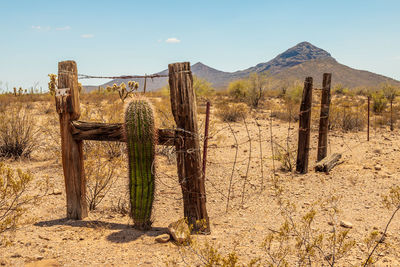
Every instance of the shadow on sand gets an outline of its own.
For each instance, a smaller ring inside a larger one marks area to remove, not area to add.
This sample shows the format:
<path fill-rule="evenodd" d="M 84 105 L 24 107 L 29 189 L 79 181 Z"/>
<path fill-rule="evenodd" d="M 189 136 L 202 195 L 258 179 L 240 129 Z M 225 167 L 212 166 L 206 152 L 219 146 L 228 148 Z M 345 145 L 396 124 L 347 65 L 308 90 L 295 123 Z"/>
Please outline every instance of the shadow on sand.
<path fill-rule="evenodd" d="M 132 225 L 126 224 L 117 223 L 113 223 L 96 220 L 88 220 L 90 221 L 82 220 L 72 220 L 64 218 L 62 219 L 58 219 L 38 222 L 33 225 L 40 227 L 49 227 L 62 225 L 63 226 L 77 227 L 82 228 L 82 227 L 95 229 L 100 228 L 111 230 L 119 230 L 119 231 L 114 232 L 107 236 L 107 240 L 114 243 L 126 243 L 134 241 L 144 235 L 154 237 L 164 233 L 168 233 L 168 229 L 163 227 L 154 227 L 147 231 L 142 231 L 134 229 Z"/>

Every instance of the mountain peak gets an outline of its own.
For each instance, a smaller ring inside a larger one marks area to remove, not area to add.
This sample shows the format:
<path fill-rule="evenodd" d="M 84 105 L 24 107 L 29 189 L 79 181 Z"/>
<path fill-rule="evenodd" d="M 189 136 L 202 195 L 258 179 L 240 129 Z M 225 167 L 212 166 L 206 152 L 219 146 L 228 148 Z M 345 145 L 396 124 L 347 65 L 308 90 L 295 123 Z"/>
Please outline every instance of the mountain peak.
<path fill-rule="evenodd" d="M 328 52 L 309 43 L 304 41 L 290 48 L 284 52 L 280 54 L 270 61 L 265 63 L 261 63 L 249 69 L 245 70 L 245 72 L 264 72 L 266 71 L 272 74 L 278 73 L 282 70 L 293 66 L 298 65 L 310 60 L 332 59 L 334 60 Z"/>
<path fill-rule="evenodd" d="M 304 61 L 316 59 L 322 59 L 331 58 L 331 54 L 326 51 L 322 49 L 315 46 L 308 42 L 302 42 L 287 50 L 281 54 L 276 57 L 275 59 L 280 58 L 291 58 L 297 61 L 300 60 Z"/>

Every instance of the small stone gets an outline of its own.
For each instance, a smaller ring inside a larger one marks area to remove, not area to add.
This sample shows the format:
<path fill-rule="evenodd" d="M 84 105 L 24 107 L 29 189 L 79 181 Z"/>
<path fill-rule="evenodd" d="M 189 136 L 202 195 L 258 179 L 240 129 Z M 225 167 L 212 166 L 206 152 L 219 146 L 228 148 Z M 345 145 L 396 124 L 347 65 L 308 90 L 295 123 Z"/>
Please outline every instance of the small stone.
<path fill-rule="evenodd" d="M 5 259 L 0 259 L 0 265 L 3 266 L 8 265 L 8 261 Z"/>
<path fill-rule="evenodd" d="M 382 169 L 381 165 L 377 164 L 377 166 L 376 164 L 374 168 L 376 169 L 374 170 L 381 170 Z"/>
<path fill-rule="evenodd" d="M 34 257 L 38 260 L 41 260 L 45 257 L 41 255 L 38 255 Z"/>
<path fill-rule="evenodd" d="M 16 253 L 12 255 L 11 254 L 11 258 L 18 258 L 23 257 L 20 255 L 22 254 Z"/>
<path fill-rule="evenodd" d="M 167 243 L 170 239 L 170 235 L 168 234 L 164 234 L 157 236 L 155 239 L 156 242 L 161 243 Z"/>
<path fill-rule="evenodd" d="M 340 221 L 340 226 L 344 227 L 345 228 L 353 228 L 353 227 L 352 223 L 351 223 L 347 221 Z"/>
<path fill-rule="evenodd" d="M 190 239 L 190 230 L 188 225 L 185 220 L 186 219 L 181 219 L 177 221 L 172 223 L 168 226 L 168 229 L 172 237 L 178 244 L 182 244 L 186 242 Z"/>

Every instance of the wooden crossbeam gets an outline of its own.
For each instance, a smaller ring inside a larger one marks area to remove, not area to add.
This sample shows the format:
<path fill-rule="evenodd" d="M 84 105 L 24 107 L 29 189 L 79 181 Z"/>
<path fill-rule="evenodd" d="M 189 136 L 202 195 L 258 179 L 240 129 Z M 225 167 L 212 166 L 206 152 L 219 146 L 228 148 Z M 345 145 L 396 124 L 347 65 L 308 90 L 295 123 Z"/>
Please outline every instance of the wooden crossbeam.
<path fill-rule="evenodd" d="M 113 141 L 126 142 L 124 131 L 124 127 L 122 123 L 98 123 L 94 122 L 74 121 L 70 121 L 70 130 L 75 141 L 76 140 L 84 140 L 107 141 Z M 158 145 L 174 146 L 175 130 L 167 129 L 158 129 Z"/>

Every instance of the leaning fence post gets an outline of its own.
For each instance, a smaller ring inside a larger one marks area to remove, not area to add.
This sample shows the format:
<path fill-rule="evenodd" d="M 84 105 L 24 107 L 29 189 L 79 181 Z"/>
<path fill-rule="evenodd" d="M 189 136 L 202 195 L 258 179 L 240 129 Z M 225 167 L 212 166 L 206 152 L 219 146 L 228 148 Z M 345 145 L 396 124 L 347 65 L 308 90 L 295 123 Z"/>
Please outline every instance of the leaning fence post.
<path fill-rule="evenodd" d="M 87 217 L 86 186 L 84 171 L 82 145 L 82 141 L 74 140 L 70 128 L 71 121 L 76 120 L 80 117 L 80 110 L 77 66 L 74 61 L 64 61 L 58 63 L 58 88 L 55 95 L 56 105 L 56 109 L 59 115 L 61 139 L 61 146 L 63 170 L 66 190 L 67 210 L 67 219 L 82 219 Z"/>
<path fill-rule="evenodd" d="M 317 155 L 317 161 L 321 160 L 327 156 L 328 134 L 329 109 L 331 97 L 330 93 L 331 85 L 331 73 L 323 73 L 323 83 L 321 101 L 320 121 L 319 128 L 318 150 Z"/>
<path fill-rule="evenodd" d="M 206 201 L 205 182 L 201 167 L 201 160 L 199 136 L 197 120 L 197 109 L 195 96 L 193 86 L 193 79 L 189 61 L 182 63 L 169 64 L 169 79 L 171 107 L 177 128 L 177 137 L 175 142 L 177 157 L 177 163 L 178 175 L 183 195 L 184 215 L 194 232 L 201 233 L 210 233 L 209 219 L 207 214 L 206 205 Z"/>
<path fill-rule="evenodd" d="M 297 156 L 296 167 L 296 171 L 303 174 L 307 173 L 308 169 L 308 158 L 309 154 L 310 134 L 311 113 L 312 99 L 312 93 L 313 81 L 312 77 L 307 77 L 305 80 L 300 109 L 299 120 L 298 150 Z"/>

